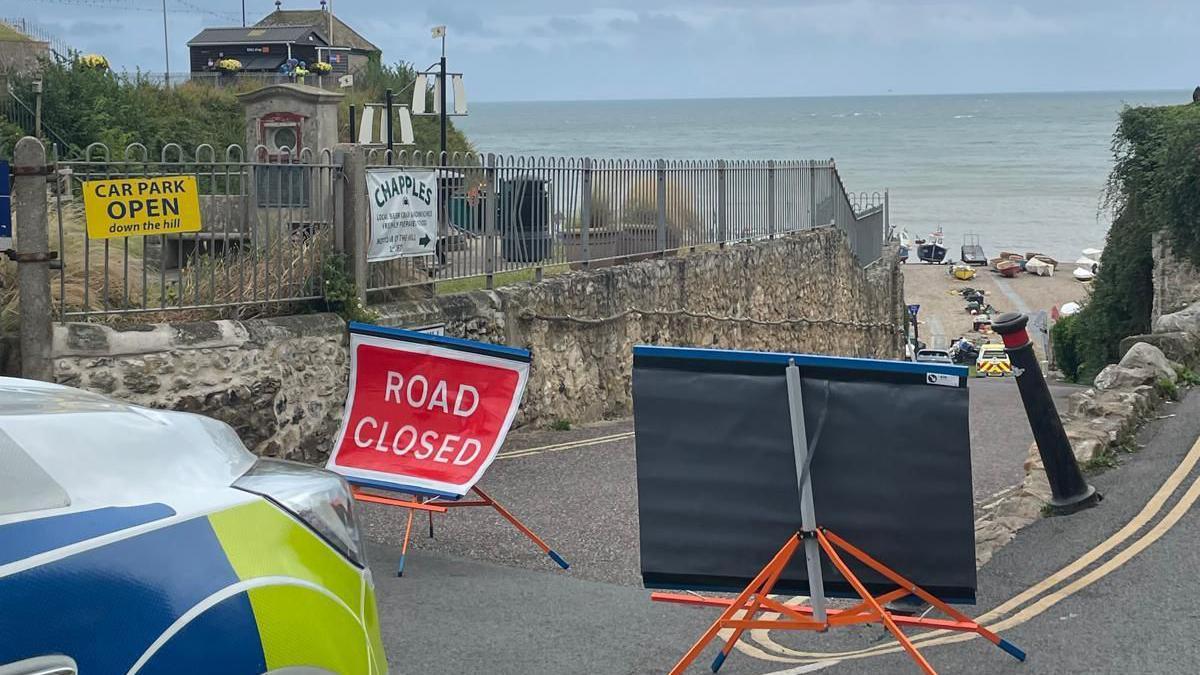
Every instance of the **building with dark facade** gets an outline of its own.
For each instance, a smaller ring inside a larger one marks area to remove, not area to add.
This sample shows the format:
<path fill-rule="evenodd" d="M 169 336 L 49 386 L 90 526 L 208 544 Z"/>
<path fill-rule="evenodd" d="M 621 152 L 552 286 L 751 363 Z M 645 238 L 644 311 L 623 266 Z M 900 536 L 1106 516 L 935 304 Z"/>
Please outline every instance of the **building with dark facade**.
<path fill-rule="evenodd" d="M 361 71 L 370 60 L 379 58 L 380 50 L 324 8 L 316 10 L 282 10 L 280 2 L 276 2 L 277 9 L 253 26 L 206 28 L 189 41 L 191 73 L 213 72 L 221 59 L 232 58 L 241 62 L 244 73 L 277 73 L 286 61 L 293 59 L 310 64 L 320 61 L 331 63 L 333 76 Z"/>

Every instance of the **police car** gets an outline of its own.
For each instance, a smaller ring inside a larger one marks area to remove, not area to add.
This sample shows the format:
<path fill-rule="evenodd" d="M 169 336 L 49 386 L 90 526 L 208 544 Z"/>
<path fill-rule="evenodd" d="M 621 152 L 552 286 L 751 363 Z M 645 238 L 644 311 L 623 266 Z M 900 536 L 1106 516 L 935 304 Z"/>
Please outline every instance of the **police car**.
<path fill-rule="evenodd" d="M 255 458 L 227 425 L 201 416 L 140 408 L 68 387 L 0 377 L 0 673 L 6 675 L 297 674 L 377 675 L 388 671 L 378 624 L 374 589 L 346 482 L 328 471 L 288 462 Z"/>

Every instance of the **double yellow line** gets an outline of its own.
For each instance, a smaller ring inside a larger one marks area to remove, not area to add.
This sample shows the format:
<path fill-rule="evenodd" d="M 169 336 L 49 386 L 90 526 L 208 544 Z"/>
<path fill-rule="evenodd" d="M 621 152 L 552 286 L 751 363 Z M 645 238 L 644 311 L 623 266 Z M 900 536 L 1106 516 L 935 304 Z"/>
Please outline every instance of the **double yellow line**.
<path fill-rule="evenodd" d="M 1177 503 L 1152 527 L 1122 550 L 1087 573 L 1054 590 L 1115 550 L 1151 522 L 1176 492 L 1200 460 L 1200 439 L 1198 439 L 1181 462 L 1137 515 L 1118 531 L 1079 558 L 976 619 L 995 633 L 1020 626 L 1118 569 L 1167 533 L 1200 498 L 1200 476 L 1194 479 Z M 812 663 L 867 658 L 901 651 L 901 647 L 894 641 L 859 650 L 839 652 L 806 652 L 791 649 L 775 643 L 765 631 L 753 631 L 751 637 L 769 652 L 740 640 L 737 647 L 744 652 L 764 660 L 793 663 Z M 968 641 L 978 635 L 936 630 L 914 636 L 912 640 L 919 648 Z M 789 604 L 801 602 L 804 598 L 792 599 Z"/>
<path fill-rule="evenodd" d="M 630 431 L 610 435 L 524 449 L 519 449 L 498 453 L 496 459 L 512 459 L 578 448 L 600 445 L 633 438 L 635 432 Z"/>

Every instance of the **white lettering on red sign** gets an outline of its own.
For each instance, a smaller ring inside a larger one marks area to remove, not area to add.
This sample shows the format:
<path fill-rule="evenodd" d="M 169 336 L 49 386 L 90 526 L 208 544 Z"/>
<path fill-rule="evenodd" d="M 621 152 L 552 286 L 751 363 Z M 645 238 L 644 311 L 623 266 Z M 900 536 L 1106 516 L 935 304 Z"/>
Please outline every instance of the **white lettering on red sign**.
<path fill-rule="evenodd" d="M 343 426 L 327 467 L 351 478 L 357 477 L 436 493 L 465 494 L 492 461 L 507 432 L 520 401 L 528 371 L 528 363 L 425 344 L 354 334 L 352 338 L 352 377 Z"/>

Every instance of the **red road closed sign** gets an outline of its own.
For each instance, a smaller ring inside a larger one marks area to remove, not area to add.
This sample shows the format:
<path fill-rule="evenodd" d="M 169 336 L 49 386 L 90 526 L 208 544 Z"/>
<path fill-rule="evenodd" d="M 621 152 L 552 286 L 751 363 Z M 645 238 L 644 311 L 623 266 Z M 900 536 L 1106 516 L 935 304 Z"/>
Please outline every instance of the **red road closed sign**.
<path fill-rule="evenodd" d="M 327 467 L 358 483 L 403 491 L 443 496 L 461 497 L 475 484 L 493 461 L 504 440 L 521 401 L 529 369 L 529 353 L 523 350 L 414 332 L 352 323 L 350 327 L 351 369 L 348 397 L 340 433 Z"/>

